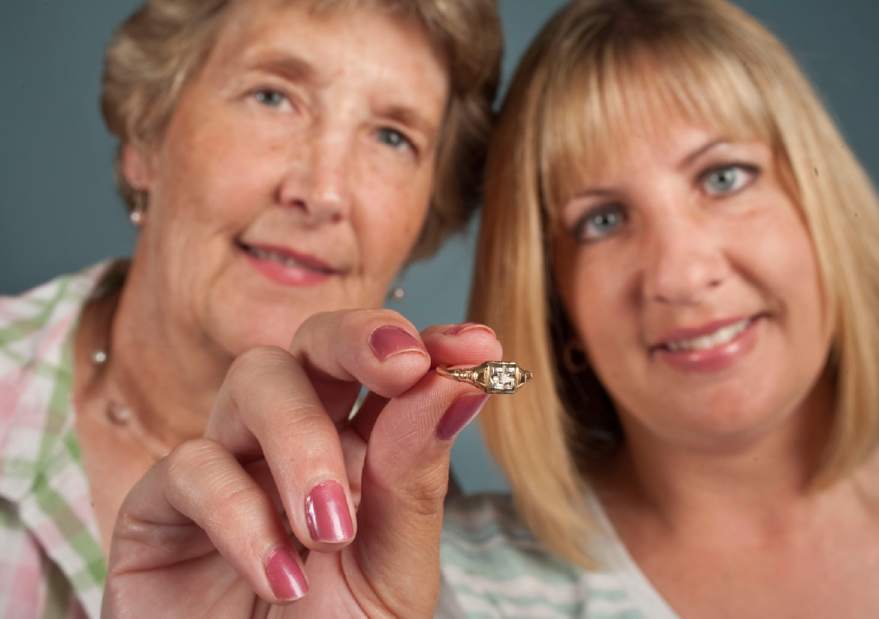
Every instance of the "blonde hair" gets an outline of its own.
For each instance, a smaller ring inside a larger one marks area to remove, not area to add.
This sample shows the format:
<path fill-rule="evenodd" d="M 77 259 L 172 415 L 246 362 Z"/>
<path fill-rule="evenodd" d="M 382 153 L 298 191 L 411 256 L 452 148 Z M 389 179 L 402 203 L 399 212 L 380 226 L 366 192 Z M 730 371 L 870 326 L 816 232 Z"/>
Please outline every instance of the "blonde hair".
<path fill-rule="evenodd" d="M 679 112 L 685 119 L 711 123 L 738 137 L 758 138 L 772 147 L 788 189 L 811 234 L 834 331 L 828 369 L 836 375 L 835 417 L 821 466 L 813 478 L 814 487 L 830 484 L 853 471 L 875 448 L 879 435 L 879 202 L 868 177 L 850 151 L 797 64 L 778 40 L 747 14 L 723 0 L 583 0 L 571 2 L 548 23 L 523 58 L 501 110 L 489 151 L 484 207 L 470 315 L 495 327 L 508 355 L 536 373 L 535 381 L 514 398 L 494 400 L 481 418 L 488 447 L 507 473 L 520 512 L 546 548 L 586 567 L 594 564 L 585 544 L 592 527 L 582 500 L 589 468 L 619 445 L 623 436 L 609 397 L 590 370 L 576 375 L 564 370 L 564 340 L 571 330 L 553 292 L 548 258 L 557 229 L 556 210 L 572 179 L 620 153 L 616 146 L 631 138 L 633 128 L 660 129 L 663 111 Z"/>
<path fill-rule="evenodd" d="M 451 93 L 437 154 L 436 173 L 431 208 L 420 239 L 413 252 L 413 258 L 429 256 L 449 233 L 462 228 L 478 204 L 486 145 L 491 122 L 491 108 L 498 84 L 502 38 L 495 0 L 301 0 L 315 10 L 343 10 L 365 5 L 379 8 L 422 25 L 429 40 L 444 55 L 449 67 Z M 148 0 L 118 28 L 106 51 L 101 104 L 106 126 L 121 141 L 115 164 L 118 188 L 129 209 L 135 208 L 137 193 L 126 181 L 120 170 L 121 147 L 126 143 L 147 144 L 159 140 L 172 114 L 182 89 L 201 67 L 210 52 L 234 0 Z"/>

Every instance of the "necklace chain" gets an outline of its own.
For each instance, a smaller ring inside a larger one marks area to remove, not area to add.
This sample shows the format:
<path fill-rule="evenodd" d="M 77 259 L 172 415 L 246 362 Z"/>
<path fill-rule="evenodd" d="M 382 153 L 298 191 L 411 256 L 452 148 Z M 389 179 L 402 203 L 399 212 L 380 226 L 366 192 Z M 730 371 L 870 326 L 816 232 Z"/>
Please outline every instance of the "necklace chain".
<path fill-rule="evenodd" d="M 106 419 L 112 426 L 125 432 L 131 438 L 143 446 L 150 455 L 157 461 L 168 455 L 170 448 L 163 442 L 148 432 L 144 427 L 139 418 L 130 407 L 123 404 L 108 396 L 108 401 L 105 413 Z M 101 368 L 106 368 L 109 361 L 109 355 L 107 351 L 102 349 L 96 349 L 92 354 L 92 361 L 95 366 Z"/>
<path fill-rule="evenodd" d="M 159 460 L 167 455 L 170 451 L 169 446 L 148 431 L 144 426 L 136 412 L 129 406 L 113 398 L 107 389 L 105 416 L 107 422 L 113 427 L 122 431 L 146 450 L 154 460 Z M 101 282 L 96 288 L 95 298 L 114 295 L 113 307 L 106 321 L 108 325 L 103 345 L 92 350 L 90 358 L 92 365 L 106 376 L 110 361 L 109 343 L 112 320 L 119 300 L 118 295 L 121 289 L 127 267 L 125 264 L 112 266 Z"/>

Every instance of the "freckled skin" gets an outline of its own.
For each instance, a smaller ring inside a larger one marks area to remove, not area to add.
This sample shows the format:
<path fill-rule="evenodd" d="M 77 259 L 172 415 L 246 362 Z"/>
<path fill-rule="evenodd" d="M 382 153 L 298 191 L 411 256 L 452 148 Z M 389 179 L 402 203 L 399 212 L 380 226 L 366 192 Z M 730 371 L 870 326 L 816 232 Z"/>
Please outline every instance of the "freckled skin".
<path fill-rule="evenodd" d="M 295 3 L 284 5 L 261 0 L 236 5 L 205 67 L 184 90 L 163 139 L 149 151 L 128 153 L 128 179 L 149 193 L 148 216 L 139 241 L 129 288 L 144 325 L 161 340 L 187 341 L 227 359 L 261 343 L 286 347 L 301 322 L 316 311 L 381 305 L 388 286 L 410 252 L 426 215 L 432 191 L 435 151 L 448 95 L 447 68 L 414 24 L 398 21 L 371 9 L 314 15 Z M 339 273 L 316 287 L 281 286 L 256 272 L 237 245 L 238 241 L 284 247 L 318 258 Z M 298 62 L 310 69 L 305 75 L 264 68 L 277 60 Z M 382 130 L 388 127 L 410 139 L 414 147 L 387 144 Z M 413 126 L 388 111 L 399 107 L 415 111 L 423 122 Z M 258 100 L 259 88 L 283 92 L 279 105 Z"/>
<path fill-rule="evenodd" d="M 624 205 L 629 218 L 617 231 L 595 241 L 578 243 L 568 234 L 562 234 L 556 249 L 557 276 L 567 311 L 586 345 L 591 362 L 614 399 L 627 430 L 641 432 L 647 441 L 702 450 L 741 446 L 798 417 L 794 413 L 807 404 L 826 362 L 831 335 L 811 240 L 795 205 L 784 191 L 768 147 L 760 143 L 723 143 L 709 149 L 681 168 L 680 161 L 719 136 L 709 129 L 678 122 L 662 133 L 629 143 L 617 159 L 625 165 L 597 171 L 581 181 L 586 198 L 572 198 L 561 210 L 563 225 L 569 229 L 596 204 L 611 201 Z M 685 372 L 664 362 L 649 348 L 674 329 L 696 327 L 717 320 L 766 314 L 757 324 L 757 345 L 721 372 Z M 762 171 L 740 190 L 720 197 L 707 194 L 703 178 L 706 170 L 739 162 L 756 166 Z M 588 194 L 589 188 L 609 188 L 600 199 Z"/>

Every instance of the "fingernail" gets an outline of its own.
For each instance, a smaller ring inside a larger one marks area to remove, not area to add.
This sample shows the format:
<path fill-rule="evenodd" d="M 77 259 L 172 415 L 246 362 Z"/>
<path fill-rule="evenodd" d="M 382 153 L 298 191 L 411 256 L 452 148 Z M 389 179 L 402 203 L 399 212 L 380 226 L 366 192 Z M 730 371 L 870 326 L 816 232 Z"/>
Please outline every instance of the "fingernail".
<path fill-rule="evenodd" d="M 417 351 L 422 353 L 426 352 L 421 342 L 408 332 L 396 326 L 383 326 L 375 330 L 371 335 L 369 339 L 370 346 L 379 360 L 384 361 L 390 357 L 400 353 Z"/>
<path fill-rule="evenodd" d="M 308 527 L 313 540 L 318 542 L 335 543 L 344 542 L 353 538 L 354 530 L 353 525 L 344 491 L 341 485 L 335 481 L 328 481 L 317 485 L 311 491 L 306 498 L 305 508 Z"/>
<path fill-rule="evenodd" d="M 472 395 L 461 397 L 454 402 L 445 413 L 441 419 L 437 427 L 436 432 L 437 437 L 441 440 L 449 440 L 455 436 L 471 421 L 476 417 L 488 399 L 489 395 Z"/>
<path fill-rule="evenodd" d="M 467 322 L 465 323 L 457 324 L 443 331 L 443 334 L 452 336 L 459 335 L 466 332 L 477 331 L 482 331 L 496 337 L 495 333 L 489 326 L 477 323 Z"/>
<path fill-rule="evenodd" d="M 279 600 L 286 601 L 298 600 L 306 595 L 309 589 L 308 582 L 296 556 L 292 549 L 281 546 L 268 557 L 265 570 L 266 575 L 273 593 Z"/>

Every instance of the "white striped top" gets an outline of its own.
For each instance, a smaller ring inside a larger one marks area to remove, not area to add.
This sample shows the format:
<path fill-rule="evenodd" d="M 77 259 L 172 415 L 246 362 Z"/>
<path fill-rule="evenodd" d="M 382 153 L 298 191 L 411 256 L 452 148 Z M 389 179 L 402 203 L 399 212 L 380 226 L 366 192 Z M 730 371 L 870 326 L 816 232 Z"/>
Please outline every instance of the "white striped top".
<path fill-rule="evenodd" d="M 483 494 L 453 500 L 447 507 L 441 550 L 443 583 L 436 616 L 445 619 L 480 619 L 509 618 L 547 619 L 564 618 L 593 619 L 677 619 L 676 615 L 638 568 L 617 536 L 598 500 L 593 495 L 586 498 L 602 534 L 597 552 L 603 566 L 600 571 L 589 571 L 563 562 L 548 554 L 516 516 L 510 496 Z"/>

